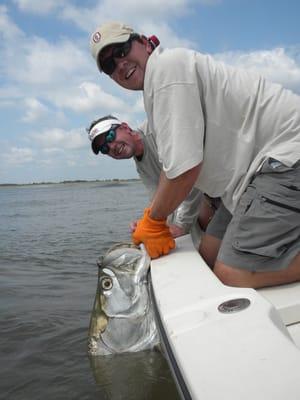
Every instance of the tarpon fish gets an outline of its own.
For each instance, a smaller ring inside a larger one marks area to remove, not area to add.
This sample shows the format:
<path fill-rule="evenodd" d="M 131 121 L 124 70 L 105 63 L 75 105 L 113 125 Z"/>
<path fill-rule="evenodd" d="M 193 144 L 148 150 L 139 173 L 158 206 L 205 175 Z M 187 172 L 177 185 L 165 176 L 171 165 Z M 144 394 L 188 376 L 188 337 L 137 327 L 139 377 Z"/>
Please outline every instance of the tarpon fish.
<path fill-rule="evenodd" d="M 127 352 L 135 352 L 152 348 L 159 343 L 158 332 L 156 326 L 149 289 L 148 276 L 150 265 L 150 259 L 147 253 L 132 244 L 120 244 L 111 248 L 98 262 L 99 269 L 97 290 L 91 317 L 88 335 L 88 352 L 92 355 L 104 355 Z"/>

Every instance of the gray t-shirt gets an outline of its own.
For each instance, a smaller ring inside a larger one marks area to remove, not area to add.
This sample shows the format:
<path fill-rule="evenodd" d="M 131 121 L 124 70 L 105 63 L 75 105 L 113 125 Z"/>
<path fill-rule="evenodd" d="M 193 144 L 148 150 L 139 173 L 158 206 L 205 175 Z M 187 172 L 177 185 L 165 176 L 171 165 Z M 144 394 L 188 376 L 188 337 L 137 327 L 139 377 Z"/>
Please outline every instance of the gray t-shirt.
<path fill-rule="evenodd" d="M 139 161 L 135 156 L 134 158 L 136 165 L 136 169 L 148 191 L 151 199 L 156 191 L 159 181 L 160 174 L 162 170 L 162 165 L 159 161 L 158 157 L 157 148 L 154 136 L 149 129 L 150 128 L 146 120 L 138 130 L 138 131 L 142 138 L 144 143 L 144 153 L 142 159 Z M 186 199 L 174 212 L 168 219 L 169 223 L 175 224 L 183 228 L 188 232 L 198 215 L 201 197 L 201 193 L 198 188 L 194 188 Z"/>
<path fill-rule="evenodd" d="M 163 49 L 159 46 L 152 54 L 147 63 L 144 84 L 144 102 L 150 128 L 157 144 L 159 159 L 168 178 L 172 179 L 201 163 L 202 168 L 195 186 L 212 197 L 221 197 L 224 204 L 229 211 L 233 212 L 238 201 L 254 173 L 258 170 L 266 158 L 272 157 L 291 167 L 300 157 L 300 97 L 279 85 L 267 81 L 262 77 L 250 71 L 233 68 L 216 61 L 210 56 L 186 49 Z"/>

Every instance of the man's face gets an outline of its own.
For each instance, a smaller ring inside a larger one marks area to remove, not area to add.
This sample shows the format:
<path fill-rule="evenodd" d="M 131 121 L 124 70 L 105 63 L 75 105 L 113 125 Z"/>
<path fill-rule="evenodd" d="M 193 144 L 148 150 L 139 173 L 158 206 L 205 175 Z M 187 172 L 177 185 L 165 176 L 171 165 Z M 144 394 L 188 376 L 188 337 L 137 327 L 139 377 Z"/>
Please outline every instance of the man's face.
<path fill-rule="evenodd" d="M 136 146 L 135 141 L 132 135 L 132 131 L 126 123 L 122 123 L 120 126 L 115 129 L 116 135 L 115 139 L 111 142 L 107 143 L 108 148 L 109 146 L 109 151 L 107 155 L 115 159 L 127 159 L 132 158 L 135 154 L 136 150 Z M 95 140 L 97 146 L 102 146 L 105 142 L 106 134 L 100 134 Z"/>
<path fill-rule="evenodd" d="M 141 42 L 134 40 L 131 43 L 131 48 L 128 54 L 121 58 L 114 57 L 116 67 L 114 71 L 110 76 L 113 80 L 121 86 L 127 89 L 132 90 L 143 90 L 144 86 L 144 79 L 146 66 L 150 53 L 151 55 L 152 49 L 150 44 L 145 38 L 141 38 Z M 104 48 L 100 55 L 100 62 L 105 59 L 112 56 L 114 45 Z"/>

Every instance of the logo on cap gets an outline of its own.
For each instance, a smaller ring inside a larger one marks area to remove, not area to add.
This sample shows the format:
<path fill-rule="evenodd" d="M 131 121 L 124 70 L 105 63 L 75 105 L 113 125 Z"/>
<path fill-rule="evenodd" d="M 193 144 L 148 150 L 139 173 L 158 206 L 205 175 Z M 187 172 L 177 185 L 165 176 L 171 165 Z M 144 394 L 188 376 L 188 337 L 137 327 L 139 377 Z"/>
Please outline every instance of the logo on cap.
<path fill-rule="evenodd" d="M 100 41 L 101 37 L 101 36 L 100 32 L 95 32 L 92 39 L 94 43 L 98 43 Z"/>

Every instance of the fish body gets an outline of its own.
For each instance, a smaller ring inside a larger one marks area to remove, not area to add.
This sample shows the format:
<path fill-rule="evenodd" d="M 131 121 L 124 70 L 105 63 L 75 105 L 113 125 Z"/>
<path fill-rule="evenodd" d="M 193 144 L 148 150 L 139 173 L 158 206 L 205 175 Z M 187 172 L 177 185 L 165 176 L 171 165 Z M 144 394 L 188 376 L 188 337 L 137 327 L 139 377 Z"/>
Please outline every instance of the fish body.
<path fill-rule="evenodd" d="M 148 275 L 150 267 L 150 258 L 145 251 L 131 244 L 119 244 L 110 249 L 98 262 L 99 268 L 97 290 L 91 317 L 88 335 L 88 352 L 92 355 L 104 355 L 127 352 L 134 352 L 152 348 L 159 343 L 158 331 L 157 331 L 149 288 Z"/>

